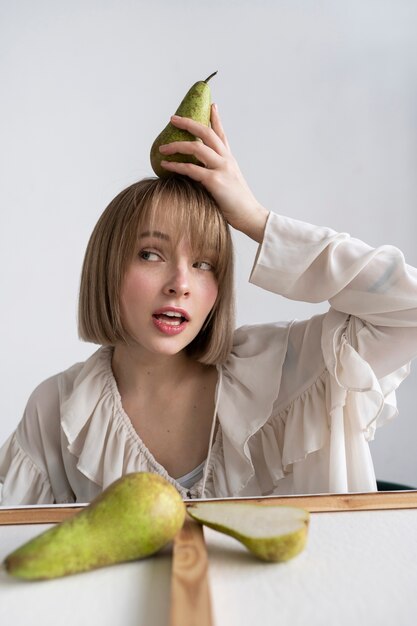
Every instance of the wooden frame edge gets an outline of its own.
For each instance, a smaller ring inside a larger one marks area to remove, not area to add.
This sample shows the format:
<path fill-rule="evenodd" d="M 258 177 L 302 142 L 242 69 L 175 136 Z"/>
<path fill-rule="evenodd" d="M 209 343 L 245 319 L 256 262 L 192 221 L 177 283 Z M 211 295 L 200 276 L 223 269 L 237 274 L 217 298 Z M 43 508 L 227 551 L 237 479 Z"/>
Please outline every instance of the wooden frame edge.
<path fill-rule="evenodd" d="M 407 509 L 417 508 L 417 491 L 393 491 L 391 492 L 382 492 L 342 494 L 328 494 L 285 496 L 272 496 L 253 498 L 236 498 L 212 499 L 204 501 L 231 501 L 252 503 L 256 502 L 265 505 L 279 504 L 304 508 L 312 513 L 323 512 L 357 511 L 372 510 Z M 82 510 L 86 505 L 76 506 L 31 506 L 8 508 L 0 508 L 0 525 L 35 524 L 41 524 L 58 523 Z M 186 503 L 195 501 L 184 500 Z"/>

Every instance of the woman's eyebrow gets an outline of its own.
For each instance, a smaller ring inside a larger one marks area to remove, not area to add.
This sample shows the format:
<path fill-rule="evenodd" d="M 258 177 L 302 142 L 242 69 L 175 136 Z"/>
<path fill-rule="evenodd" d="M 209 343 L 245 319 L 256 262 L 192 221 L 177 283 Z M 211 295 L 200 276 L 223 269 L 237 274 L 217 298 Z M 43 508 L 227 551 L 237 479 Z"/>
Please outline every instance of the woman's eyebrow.
<path fill-rule="evenodd" d="M 160 231 L 147 231 L 140 234 L 139 238 L 152 237 L 154 237 L 169 241 L 170 237 L 166 234 Z"/>

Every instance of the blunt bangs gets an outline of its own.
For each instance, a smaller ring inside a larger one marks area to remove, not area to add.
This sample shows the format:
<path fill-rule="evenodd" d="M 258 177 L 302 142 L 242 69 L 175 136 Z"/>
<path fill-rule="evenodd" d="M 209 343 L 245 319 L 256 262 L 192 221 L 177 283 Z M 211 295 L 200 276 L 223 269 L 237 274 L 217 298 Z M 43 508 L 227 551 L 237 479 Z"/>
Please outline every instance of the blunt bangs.
<path fill-rule="evenodd" d="M 172 234 L 174 247 L 184 238 L 190 246 L 193 254 L 197 257 L 207 254 L 214 260 L 216 279 L 222 280 L 228 260 L 225 251 L 228 247 L 227 234 L 227 224 L 215 202 L 207 192 L 199 187 L 192 184 L 184 177 L 179 185 L 179 177 L 164 179 L 162 184 L 154 188 L 147 199 L 139 216 L 137 227 L 138 238 L 143 231 L 152 231 L 165 228 Z M 136 252 L 136 247 L 132 251 L 132 257 Z"/>

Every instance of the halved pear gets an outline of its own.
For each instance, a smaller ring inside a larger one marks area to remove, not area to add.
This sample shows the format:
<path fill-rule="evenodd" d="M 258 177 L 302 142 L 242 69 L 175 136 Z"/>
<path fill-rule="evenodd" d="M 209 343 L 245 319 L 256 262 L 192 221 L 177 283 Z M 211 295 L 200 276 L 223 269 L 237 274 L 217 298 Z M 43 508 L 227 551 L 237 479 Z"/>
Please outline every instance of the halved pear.
<path fill-rule="evenodd" d="M 307 539 L 309 520 L 309 512 L 301 508 L 276 505 L 267 505 L 255 503 L 231 502 L 201 502 L 187 505 L 187 511 L 192 518 L 204 525 L 235 538 L 243 544 L 249 551 L 262 560 L 275 562 L 286 561 L 297 555 L 304 549 Z"/>

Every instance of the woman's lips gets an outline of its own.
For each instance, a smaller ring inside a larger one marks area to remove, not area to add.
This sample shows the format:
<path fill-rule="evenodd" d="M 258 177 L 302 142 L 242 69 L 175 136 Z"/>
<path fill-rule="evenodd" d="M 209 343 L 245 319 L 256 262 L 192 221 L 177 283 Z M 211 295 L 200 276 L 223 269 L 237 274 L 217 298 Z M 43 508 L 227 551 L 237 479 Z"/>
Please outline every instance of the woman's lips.
<path fill-rule="evenodd" d="M 180 315 L 188 321 L 190 320 L 190 316 L 189 316 L 188 312 L 181 308 L 173 306 L 164 306 L 166 307 L 162 307 L 154 312 L 153 315 L 159 315 L 167 313 L 175 313 Z"/>
<path fill-rule="evenodd" d="M 155 313 L 152 317 L 152 320 L 156 328 L 162 333 L 168 335 L 176 335 L 182 332 L 185 328 L 188 322 L 183 317 L 179 318 L 174 317 L 169 320 L 167 319 L 163 319 L 162 316 L 156 316 Z"/>
<path fill-rule="evenodd" d="M 190 319 L 188 312 L 181 308 L 167 305 L 158 309 L 153 313 L 152 318 L 155 327 L 162 333 L 168 335 L 176 335 L 182 332 L 185 328 Z"/>

